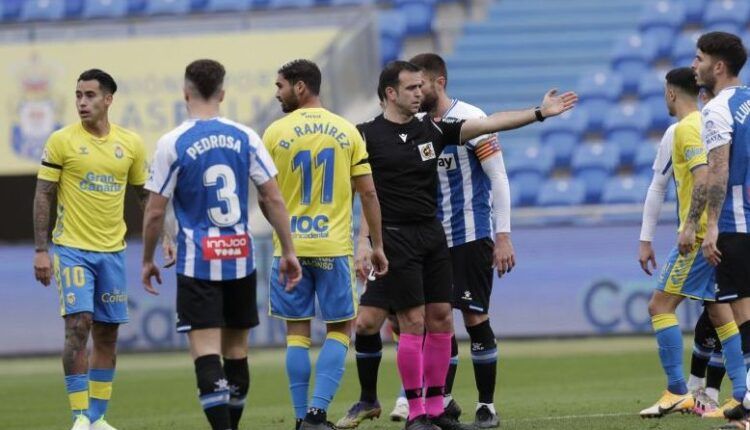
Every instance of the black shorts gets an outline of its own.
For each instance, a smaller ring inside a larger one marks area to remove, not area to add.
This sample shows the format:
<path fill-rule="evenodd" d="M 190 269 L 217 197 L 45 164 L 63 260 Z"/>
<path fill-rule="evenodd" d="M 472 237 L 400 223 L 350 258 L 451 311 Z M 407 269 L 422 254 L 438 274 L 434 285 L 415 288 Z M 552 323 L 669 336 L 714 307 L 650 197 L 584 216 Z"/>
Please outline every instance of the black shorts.
<path fill-rule="evenodd" d="M 248 329 L 259 325 L 256 297 L 256 271 L 244 278 L 234 280 L 214 281 L 198 279 L 177 274 L 177 332 L 183 332 L 199 329 L 228 327 L 229 328 Z"/>
<path fill-rule="evenodd" d="M 479 314 L 488 314 L 493 278 L 493 256 L 494 244 L 490 238 L 483 238 L 450 248 L 453 274 L 453 307 L 466 312 L 471 312 Z"/>
<path fill-rule="evenodd" d="M 717 240 L 717 247 L 721 254 L 721 261 L 716 268 L 717 300 L 724 301 L 730 301 L 733 299 L 750 297 L 750 234 L 742 233 L 720 233 Z"/>
<path fill-rule="evenodd" d="M 360 298 L 360 305 L 380 308 L 395 312 L 423 305 L 427 303 L 450 303 L 452 299 L 452 276 L 450 256 L 443 228 L 439 220 L 436 219 L 417 224 L 395 225 L 383 224 L 383 238 L 385 254 L 389 262 L 389 272 L 382 278 L 368 282 L 365 291 Z"/>

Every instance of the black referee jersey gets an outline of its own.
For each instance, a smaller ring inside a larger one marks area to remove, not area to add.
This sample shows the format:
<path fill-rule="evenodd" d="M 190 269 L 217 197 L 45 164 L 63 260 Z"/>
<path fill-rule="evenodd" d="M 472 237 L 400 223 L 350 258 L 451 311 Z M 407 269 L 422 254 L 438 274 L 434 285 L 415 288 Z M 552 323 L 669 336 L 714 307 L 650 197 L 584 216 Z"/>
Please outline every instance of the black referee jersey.
<path fill-rule="evenodd" d="M 460 131 L 464 120 L 444 119 L 436 122 L 426 115 L 415 117 L 408 123 L 400 124 L 389 121 L 382 114 L 369 121 L 356 126 L 365 140 L 374 183 L 380 203 L 383 224 L 406 224 L 436 219 L 437 210 L 437 197 L 438 179 L 437 166 L 438 158 L 446 145 L 460 144 Z"/>

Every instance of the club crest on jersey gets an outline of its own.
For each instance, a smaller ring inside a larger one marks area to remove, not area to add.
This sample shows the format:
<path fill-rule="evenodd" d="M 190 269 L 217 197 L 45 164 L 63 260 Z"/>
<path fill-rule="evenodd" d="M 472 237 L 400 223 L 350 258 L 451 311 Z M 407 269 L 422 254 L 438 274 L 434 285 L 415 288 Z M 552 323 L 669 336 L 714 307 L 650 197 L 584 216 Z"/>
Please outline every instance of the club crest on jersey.
<path fill-rule="evenodd" d="M 115 147 L 114 154 L 117 159 L 121 159 L 124 155 L 123 149 L 122 149 L 119 145 Z"/>
<path fill-rule="evenodd" d="M 437 158 L 435 152 L 432 142 L 429 142 L 418 145 L 418 148 L 422 161 L 425 161 Z"/>
<path fill-rule="evenodd" d="M 236 235 L 226 235 L 211 237 L 205 236 L 202 241 L 203 260 L 225 259 L 234 259 L 247 257 L 250 252 L 250 237 L 246 234 L 238 234 Z"/>
<path fill-rule="evenodd" d="M 444 153 L 439 156 L 438 161 L 438 167 L 450 171 L 457 169 L 457 162 L 455 156 L 452 154 L 448 154 Z"/>

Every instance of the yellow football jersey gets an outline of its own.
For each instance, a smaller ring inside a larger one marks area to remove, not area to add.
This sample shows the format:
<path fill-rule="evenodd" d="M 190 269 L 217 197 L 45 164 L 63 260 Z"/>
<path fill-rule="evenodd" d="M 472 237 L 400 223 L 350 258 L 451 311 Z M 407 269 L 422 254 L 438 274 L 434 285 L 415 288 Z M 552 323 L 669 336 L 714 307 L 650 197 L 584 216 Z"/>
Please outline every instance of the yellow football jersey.
<path fill-rule="evenodd" d="M 279 172 L 277 178 L 281 192 L 290 214 L 291 230 L 297 256 L 326 257 L 353 255 L 352 234 L 352 200 L 351 177 L 371 174 L 365 143 L 356 128 L 346 120 L 322 108 L 307 108 L 297 110 L 271 124 L 264 134 L 263 140 Z M 279 239 L 274 235 L 274 255 L 280 255 Z"/>
<path fill-rule="evenodd" d="M 701 138 L 701 119 L 699 111 L 695 111 L 683 118 L 675 128 L 674 141 L 672 155 L 673 173 L 675 180 L 678 206 L 679 230 L 681 231 L 688 216 L 692 199 L 692 192 L 694 183 L 692 171 L 695 167 L 707 164 L 707 152 Z M 707 215 L 705 210 L 700 219 L 696 234 L 696 238 L 702 238 L 706 232 Z"/>
<path fill-rule="evenodd" d="M 85 250 L 101 252 L 114 252 L 124 249 L 126 228 L 123 213 L 126 184 L 143 185 L 149 176 L 143 140 L 133 132 L 113 124 L 107 137 L 99 138 L 88 133 L 80 122 L 63 128 L 53 133 L 46 143 L 38 178 L 44 180 L 58 183 L 57 221 L 53 234 L 53 243 Z"/>

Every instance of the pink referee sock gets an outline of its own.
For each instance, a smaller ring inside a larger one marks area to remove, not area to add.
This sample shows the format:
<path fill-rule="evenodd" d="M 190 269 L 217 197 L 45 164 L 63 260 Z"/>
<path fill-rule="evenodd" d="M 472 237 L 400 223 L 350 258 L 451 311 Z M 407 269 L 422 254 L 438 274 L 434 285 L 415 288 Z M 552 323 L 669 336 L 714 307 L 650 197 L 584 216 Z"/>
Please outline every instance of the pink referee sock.
<path fill-rule="evenodd" d="M 409 406 L 409 421 L 425 413 L 425 406 L 422 397 L 423 369 L 423 354 L 422 350 L 423 336 L 405 333 L 400 335 L 397 356 L 397 364 L 404 388 L 407 395 Z"/>
<path fill-rule="evenodd" d="M 436 417 L 444 413 L 443 396 L 445 382 L 449 367 L 451 355 L 451 341 L 452 333 L 440 333 L 428 332 L 425 339 L 423 356 L 424 364 L 424 373 L 426 392 L 425 405 L 427 414 L 432 417 Z"/>

